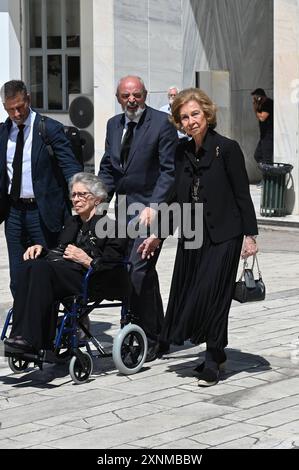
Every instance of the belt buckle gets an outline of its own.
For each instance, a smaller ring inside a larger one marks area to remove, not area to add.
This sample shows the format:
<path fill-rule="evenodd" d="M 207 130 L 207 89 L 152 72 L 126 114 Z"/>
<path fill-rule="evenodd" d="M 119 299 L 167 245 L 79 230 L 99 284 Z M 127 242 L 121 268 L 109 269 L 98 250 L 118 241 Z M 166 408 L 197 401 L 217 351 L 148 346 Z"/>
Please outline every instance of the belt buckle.
<path fill-rule="evenodd" d="M 19 199 L 21 203 L 27 204 L 31 204 L 35 202 L 35 199 L 33 198 L 21 198 Z"/>

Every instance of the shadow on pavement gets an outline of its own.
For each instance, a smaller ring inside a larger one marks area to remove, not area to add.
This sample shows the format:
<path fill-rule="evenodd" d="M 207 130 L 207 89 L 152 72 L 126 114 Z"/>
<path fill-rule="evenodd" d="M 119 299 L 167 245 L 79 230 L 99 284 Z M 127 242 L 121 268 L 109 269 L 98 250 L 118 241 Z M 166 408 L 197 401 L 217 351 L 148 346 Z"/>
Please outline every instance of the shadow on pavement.
<path fill-rule="evenodd" d="M 221 371 L 221 381 L 245 371 L 251 373 L 271 370 L 271 364 L 261 356 L 241 351 L 241 350 L 226 348 L 225 351 L 227 355 L 227 360 L 225 365 L 225 369 Z M 176 364 L 168 366 L 168 372 L 176 372 L 181 377 L 188 377 L 197 376 L 193 369 L 205 360 L 205 353 L 201 352 L 199 355 L 185 356 L 186 360 Z M 195 360 L 189 361 L 192 356 Z"/>
<path fill-rule="evenodd" d="M 44 389 L 56 388 L 72 382 L 72 380 L 69 374 L 69 359 L 65 362 L 49 363 L 44 363 L 42 370 L 30 363 L 25 371 L 19 374 L 15 374 L 11 370 L 8 375 L 0 375 L 0 383 L 7 384 L 15 388 L 26 387 L 34 387 Z M 90 329 L 92 333 L 100 342 L 108 354 L 112 352 L 113 337 L 105 332 L 111 329 L 112 324 L 108 322 L 98 322 L 92 321 Z M 115 366 L 111 357 L 95 357 L 93 360 L 93 375 L 100 375 L 107 372 L 115 370 Z M 1 343 L 0 353 L 2 361 L 0 371 L 4 368 L 9 368 L 8 362 L 4 357 L 4 345 L 2 341 Z M 65 381 L 59 381 L 59 384 L 52 384 L 51 382 L 56 379 L 65 378 Z M 95 380 L 92 376 L 87 382 Z M 92 347 L 94 354 L 98 352 Z M 85 350 L 84 346 L 81 350 Z"/>

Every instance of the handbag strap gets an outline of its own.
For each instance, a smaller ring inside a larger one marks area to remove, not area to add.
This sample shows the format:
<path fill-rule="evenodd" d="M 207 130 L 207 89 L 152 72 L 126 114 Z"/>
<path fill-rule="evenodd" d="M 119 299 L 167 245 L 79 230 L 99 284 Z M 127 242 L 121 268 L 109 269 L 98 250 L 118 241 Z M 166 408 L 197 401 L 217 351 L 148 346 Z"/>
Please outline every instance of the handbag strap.
<path fill-rule="evenodd" d="M 261 273 L 259 265 L 258 260 L 257 254 L 256 253 L 253 257 L 253 260 L 251 269 L 253 270 L 255 262 L 256 262 L 258 273 L 260 280 L 262 277 L 262 273 Z"/>
<path fill-rule="evenodd" d="M 262 279 L 262 274 L 259 267 L 258 259 L 256 253 L 253 257 L 253 259 L 251 268 L 252 272 L 255 264 L 255 262 L 256 262 L 259 278 Z M 241 282 L 244 277 L 245 273 L 245 269 L 249 268 L 248 267 L 248 259 L 246 258 L 243 263 L 243 269 L 240 277 L 238 281 L 239 282 Z"/>

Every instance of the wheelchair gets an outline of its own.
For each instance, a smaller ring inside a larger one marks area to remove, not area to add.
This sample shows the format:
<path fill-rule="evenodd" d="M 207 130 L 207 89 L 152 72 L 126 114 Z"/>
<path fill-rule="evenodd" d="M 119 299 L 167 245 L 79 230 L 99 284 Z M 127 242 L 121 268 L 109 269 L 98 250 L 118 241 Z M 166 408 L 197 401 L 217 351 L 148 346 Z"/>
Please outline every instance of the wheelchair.
<path fill-rule="evenodd" d="M 93 359 L 101 357 L 112 357 L 116 368 L 121 374 L 128 375 L 137 373 L 142 367 L 145 361 L 148 347 L 146 335 L 141 327 L 134 323 L 135 319 L 130 311 L 129 294 L 115 296 L 114 292 L 106 293 L 104 298 L 101 294 L 94 295 L 89 293 L 90 278 L 94 272 L 90 267 L 84 277 L 82 293 L 71 298 L 63 299 L 58 306 L 58 318 L 53 350 L 41 350 L 35 353 L 19 351 L 5 343 L 8 330 L 12 324 L 13 308 L 8 311 L 4 326 L 2 331 L 1 338 L 5 345 L 5 357 L 8 357 L 8 363 L 11 370 L 16 374 L 25 372 L 31 363 L 43 370 L 43 363 L 64 363 L 69 362 L 69 373 L 74 383 L 79 384 L 88 381 L 93 369 Z M 84 324 L 84 319 L 95 309 L 107 308 L 116 307 L 121 307 L 120 329 L 113 341 L 112 353 L 106 352 L 103 346 L 97 338 L 93 336 Z M 82 330 L 85 336 L 84 340 L 80 338 Z M 90 343 L 96 348 L 93 350 Z M 122 265 L 128 265 L 125 261 Z M 107 300 L 112 302 L 106 304 Z"/>

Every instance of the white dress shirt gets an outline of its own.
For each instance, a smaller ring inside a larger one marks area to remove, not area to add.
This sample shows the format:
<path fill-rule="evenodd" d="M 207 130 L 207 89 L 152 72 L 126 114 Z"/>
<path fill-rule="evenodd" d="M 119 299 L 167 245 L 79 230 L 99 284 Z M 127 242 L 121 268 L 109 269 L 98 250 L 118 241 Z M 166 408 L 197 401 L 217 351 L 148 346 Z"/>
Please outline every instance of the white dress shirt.
<path fill-rule="evenodd" d="M 32 181 L 31 162 L 31 158 L 33 134 L 33 126 L 36 114 L 31 108 L 28 116 L 24 123 L 24 145 L 23 152 L 22 175 L 20 198 L 34 198 L 33 186 Z M 7 144 L 7 171 L 9 184 L 8 187 L 8 194 L 11 190 L 11 185 L 13 174 L 13 167 L 12 167 L 16 146 L 16 142 L 19 129 L 16 123 L 12 122 L 12 126 L 10 132 Z"/>

